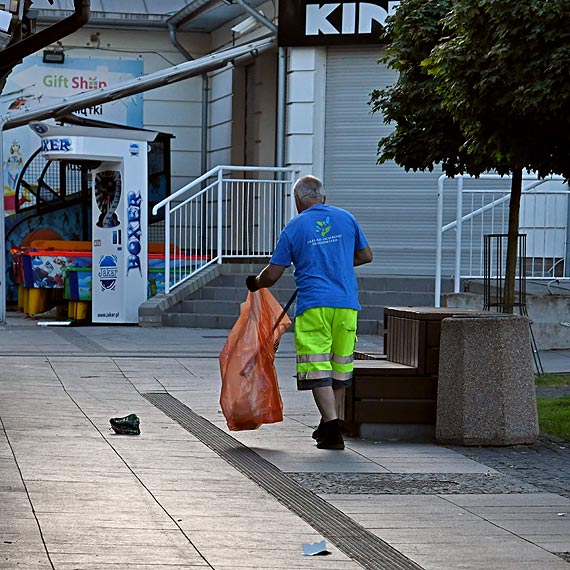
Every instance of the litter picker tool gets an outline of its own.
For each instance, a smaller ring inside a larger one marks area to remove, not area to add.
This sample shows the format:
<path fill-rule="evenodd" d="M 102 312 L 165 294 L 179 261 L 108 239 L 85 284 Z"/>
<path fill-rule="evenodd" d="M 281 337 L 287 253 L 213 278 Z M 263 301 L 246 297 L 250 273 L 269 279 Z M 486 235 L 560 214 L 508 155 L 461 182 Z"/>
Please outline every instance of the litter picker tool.
<path fill-rule="evenodd" d="M 272 332 L 273 334 L 287 313 L 296 298 L 297 294 L 297 290 L 295 290 L 290 298 L 287 302 L 281 313 L 273 326 Z M 251 372 L 259 355 L 259 351 L 253 356 L 252 356 L 239 373 L 243 376 L 248 376 Z M 277 350 L 281 339 L 275 341 L 273 346 L 275 353 Z"/>
<path fill-rule="evenodd" d="M 282 312 L 278 318 L 273 328 L 273 331 L 275 331 L 281 321 L 287 313 L 289 309 L 294 301 L 297 295 L 297 290 L 295 290 L 291 297 L 286 304 Z"/>

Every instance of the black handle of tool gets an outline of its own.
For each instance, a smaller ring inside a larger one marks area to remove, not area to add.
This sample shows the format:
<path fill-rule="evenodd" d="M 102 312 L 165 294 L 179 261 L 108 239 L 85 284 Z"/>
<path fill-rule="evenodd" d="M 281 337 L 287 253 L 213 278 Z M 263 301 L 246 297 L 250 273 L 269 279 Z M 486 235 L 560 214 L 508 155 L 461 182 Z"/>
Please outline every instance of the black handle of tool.
<path fill-rule="evenodd" d="M 249 375 L 253 369 L 256 360 L 260 353 L 258 350 L 257 353 L 251 357 L 240 371 L 240 375 L 245 377 Z M 276 322 L 273 328 L 273 332 L 276 330 L 279 324 L 286 314 L 288 310 L 294 301 L 297 295 L 297 290 L 295 290 L 293 294 L 286 304 L 282 312 Z M 279 342 L 275 343 L 273 348 L 276 352 Z"/>
<path fill-rule="evenodd" d="M 273 328 L 273 331 L 275 331 L 281 321 L 287 313 L 289 309 L 294 301 L 297 295 L 297 290 L 295 290 L 291 297 L 286 304 L 282 312 L 276 322 Z"/>

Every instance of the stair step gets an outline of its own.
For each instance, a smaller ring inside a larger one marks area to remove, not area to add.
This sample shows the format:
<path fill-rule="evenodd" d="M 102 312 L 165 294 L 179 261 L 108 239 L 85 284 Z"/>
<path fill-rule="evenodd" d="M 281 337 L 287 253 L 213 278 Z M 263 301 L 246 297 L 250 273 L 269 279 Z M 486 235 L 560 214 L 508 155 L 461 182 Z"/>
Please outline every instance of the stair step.
<path fill-rule="evenodd" d="M 240 289 L 246 289 L 245 281 L 248 274 L 231 273 L 222 275 L 215 279 L 209 284 L 217 286 L 220 285 L 226 287 L 232 287 Z M 292 274 L 286 273 L 279 279 L 278 286 L 281 288 L 288 288 L 295 289 L 295 283 Z"/>
<path fill-rule="evenodd" d="M 359 292 L 359 298 L 361 305 L 405 306 L 432 306 L 434 301 L 434 294 L 427 292 L 414 292 L 392 291 L 380 291 L 361 289 Z"/>
<path fill-rule="evenodd" d="M 377 335 L 382 333 L 383 326 L 381 322 L 377 320 L 371 319 L 358 319 L 357 328 L 357 334 L 366 335 Z"/>
<path fill-rule="evenodd" d="M 240 302 L 229 300 L 230 301 L 212 300 L 190 300 L 186 299 L 177 308 L 176 313 L 216 315 L 225 316 L 231 316 L 235 319 L 239 315 L 240 309 Z"/>
<path fill-rule="evenodd" d="M 379 321 L 383 321 L 384 317 L 384 313 L 385 305 L 366 305 L 362 304 L 362 309 L 359 314 L 360 319 L 366 319 Z"/>
<path fill-rule="evenodd" d="M 432 277 L 411 277 L 389 276 L 359 276 L 357 279 L 359 289 L 369 289 L 379 291 L 433 293 L 435 292 L 435 279 Z M 442 279 L 442 292 L 453 291 L 453 279 Z"/>
<path fill-rule="evenodd" d="M 164 326 L 195 328 L 205 328 L 230 330 L 234 325 L 236 321 L 236 317 L 229 316 L 185 313 L 167 313 L 162 316 Z"/>
<path fill-rule="evenodd" d="M 214 286 L 209 285 L 197 291 L 187 298 L 194 300 L 205 300 L 228 301 L 233 301 L 242 302 L 246 300 L 248 290 L 244 287 L 237 288 L 228 286 L 226 287 L 220 285 Z M 291 296 L 295 289 L 290 289 L 274 287 L 270 290 L 279 302 L 286 302 Z"/>

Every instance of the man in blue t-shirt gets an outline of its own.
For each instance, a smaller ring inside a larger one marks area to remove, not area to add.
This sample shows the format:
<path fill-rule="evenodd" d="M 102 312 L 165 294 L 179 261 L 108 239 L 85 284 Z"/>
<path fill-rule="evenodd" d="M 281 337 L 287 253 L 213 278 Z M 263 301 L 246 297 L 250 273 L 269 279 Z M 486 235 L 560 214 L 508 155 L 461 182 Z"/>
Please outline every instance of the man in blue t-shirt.
<path fill-rule="evenodd" d="M 311 390 L 321 415 L 320 424 L 313 434 L 319 449 L 344 449 L 344 442 L 340 428 L 338 414 L 345 390 L 352 383 L 353 355 L 356 338 L 357 313 L 360 308 L 357 283 L 354 267 L 371 262 L 373 257 L 370 247 L 355 217 L 345 210 L 325 205 L 326 197 L 322 182 L 313 176 L 304 176 L 294 184 L 294 194 L 298 215 L 290 221 L 284 229 L 268 265 L 256 276 L 248 276 L 245 283 L 250 291 L 272 286 L 290 265 L 294 264 L 294 276 L 298 293 L 295 327 L 295 338 L 297 358 L 297 384 L 299 390 Z"/>

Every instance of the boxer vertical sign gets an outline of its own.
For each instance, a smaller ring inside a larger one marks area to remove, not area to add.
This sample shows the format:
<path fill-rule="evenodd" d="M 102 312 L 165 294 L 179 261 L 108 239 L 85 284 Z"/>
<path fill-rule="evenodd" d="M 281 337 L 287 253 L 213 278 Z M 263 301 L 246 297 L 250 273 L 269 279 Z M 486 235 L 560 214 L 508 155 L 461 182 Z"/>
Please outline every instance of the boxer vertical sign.
<path fill-rule="evenodd" d="M 387 17 L 394 13 L 399 1 L 384 0 L 333 2 L 327 2 L 307 0 L 287 0 L 279 3 L 279 28 L 278 39 L 279 45 L 288 47 L 301 46 L 348 45 L 363 44 L 375 44 L 380 43 L 380 36 Z"/>

